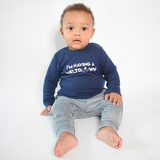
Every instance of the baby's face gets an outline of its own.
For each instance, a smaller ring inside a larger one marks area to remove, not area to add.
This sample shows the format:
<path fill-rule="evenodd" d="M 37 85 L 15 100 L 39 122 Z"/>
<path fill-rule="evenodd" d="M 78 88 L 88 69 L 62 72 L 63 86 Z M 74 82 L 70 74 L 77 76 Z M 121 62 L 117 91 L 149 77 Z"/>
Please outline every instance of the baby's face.
<path fill-rule="evenodd" d="M 88 44 L 90 39 L 91 39 L 94 34 L 95 29 L 93 29 L 92 18 L 90 14 L 84 11 L 70 11 L 65 13 L 62 24 L 62 28 L 60 29 L 61 33 L 67 44 L 69 49 L 73 51 L 76 51 L 84 49 Z"/>

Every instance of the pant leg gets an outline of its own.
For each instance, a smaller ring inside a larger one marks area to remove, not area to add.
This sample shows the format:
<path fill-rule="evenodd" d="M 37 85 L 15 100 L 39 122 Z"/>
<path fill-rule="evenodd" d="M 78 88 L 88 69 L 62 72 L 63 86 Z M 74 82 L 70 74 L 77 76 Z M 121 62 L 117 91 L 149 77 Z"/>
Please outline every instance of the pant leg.
<path fill-rule="evenodd" d="M 54 105 L 53 106 L 52 113 L 53 121 L 53 125 L 54 131 L 57 137 L 59 138 L 60 134 L 64 131 L 67 131 L 73 134 L 74 135 L 75 135 L 74 118 L 74 110 L 72 108 L 72 104 L 69 99 L 69 98 L 61 96 L 57 98 Z"/>
<path fill-rule="evenodd" d="M 109 103 L 109 100 L 106 101 L 105 98 L 101 104 L 101 110 L 100 108 L 101 116 L 101 124 L 100 128 L 107 126 L 111 126 L 115 131 L 117 131 L 121 123 L 123 112 L 123 104 L 122 104 L 118 106 L 117 105 L 113 105 L 113 103 Z"/>

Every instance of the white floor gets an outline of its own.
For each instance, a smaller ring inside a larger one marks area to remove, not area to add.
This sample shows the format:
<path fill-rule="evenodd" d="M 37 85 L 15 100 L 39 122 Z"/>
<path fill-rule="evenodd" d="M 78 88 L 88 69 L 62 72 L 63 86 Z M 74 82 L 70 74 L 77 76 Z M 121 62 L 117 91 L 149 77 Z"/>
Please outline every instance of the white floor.
<path fill-rule="evenodd" d="M 93 9 L 96 17 L 96 32 L 93 41 L 101 44 L 117 66 L 121 79 L 121 86 L 124 103 L 124 111 L 122 123 L 117 133 L 123 138 L 123 147 L 118 150 L 113 149 L 98 140 L 95 136 L 100 122 L 96 117 L 79 120 L 75 120 L 76 135 L 79 140 L 79 145 L 62 157 L 62 159 L 73 160 L 159 160 L 160 158 L 160 65 L 159 61 L 160 57 L 160 49 L 159 45 L 160 39 L 160 6 L 160 2 L 155 0 L 149 1 L 144 0 L 134 1 L 121 1 L 103 0 L 93 3 L 89 0 L 81 0 Z M 0 1 L 0 95 L 0 160 L 56 160 L 54 153 L 54 146 L 57 140 L 53 132 L 52 119 L 51 115 L 43 117 L 39 114 L 44 108 L 42 101 L 42 96 L 43 82 L 46 72 L 48 66 L 54 53 L 64 45 L 64 40 L 60 37 L 59 28 L 59 18 L 63 8 L 72 3 L 78 2 L 78 0 L 63 0 L 59 1 L 49 0 L 32 0 L 28 1 L 16 0 L 7 0 L 5 1 Z M 103 13 L 106 17 L 106 21 L 104 21 Z"/>

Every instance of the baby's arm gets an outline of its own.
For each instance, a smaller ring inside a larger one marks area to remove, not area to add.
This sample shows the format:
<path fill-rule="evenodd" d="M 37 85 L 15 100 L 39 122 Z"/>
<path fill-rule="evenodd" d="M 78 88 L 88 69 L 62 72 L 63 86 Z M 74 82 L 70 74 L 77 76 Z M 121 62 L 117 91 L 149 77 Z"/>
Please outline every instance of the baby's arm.
<path fill-rule="evenodd" d="M 60 72 L 57 68 L 59 67 L 57 67 L 57 63 L 56 61 L 54 56 L 49 66 L 45 79 L 43 89 L 43 102 L 46 108 L 42 111 L 40 115 L 44 116 L 48 114 L 51 110 L 51 106 L 54 104 L 55 98 L 54 96 L 56 87 L 57 87 L 58 82 L 60 78 Z"/>
<path fill-rule="evenodd" d="M 122 96 L 120 94 L 112 92 L 113 93 L 106 94 L 105 96 L 105 100 L 106 100 L 110 97 L 109 103 L 110 101 L 110 104 L 113 100 L 113 105 L 116 105 L 116 103 L 118 107 L 121 103 L 122 105 Z"/>
<path fill-rule="evenodd" d="M 40 115 L 44 116 L 48 114 L 51 110 L 51 106 L 46 107 L 43 111 L 42 111 Z"/>

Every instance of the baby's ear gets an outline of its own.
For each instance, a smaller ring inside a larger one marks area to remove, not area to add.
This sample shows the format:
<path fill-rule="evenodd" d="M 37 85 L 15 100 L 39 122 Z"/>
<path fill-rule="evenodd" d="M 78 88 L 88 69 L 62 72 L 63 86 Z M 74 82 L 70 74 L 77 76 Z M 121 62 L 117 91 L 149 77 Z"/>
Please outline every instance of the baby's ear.
<path fill-rule="evenodd" d="M 60 32 L 63 38 L 64 38 L 63 28 L 60 28 Z"/>
<path fill-rule="evenodd" d="M 91 34 L 91 38 L 92 38 L 95 32 L 95 28 L 93 28 Z"/>

